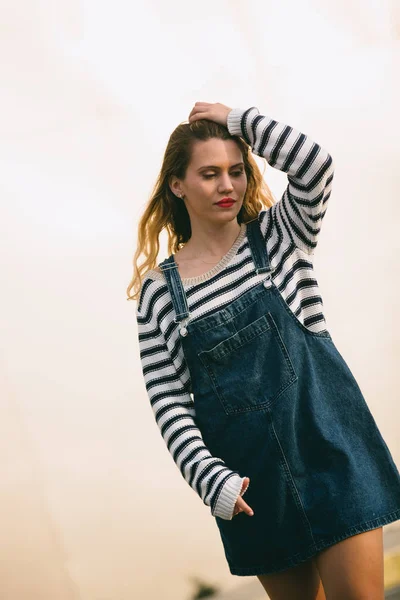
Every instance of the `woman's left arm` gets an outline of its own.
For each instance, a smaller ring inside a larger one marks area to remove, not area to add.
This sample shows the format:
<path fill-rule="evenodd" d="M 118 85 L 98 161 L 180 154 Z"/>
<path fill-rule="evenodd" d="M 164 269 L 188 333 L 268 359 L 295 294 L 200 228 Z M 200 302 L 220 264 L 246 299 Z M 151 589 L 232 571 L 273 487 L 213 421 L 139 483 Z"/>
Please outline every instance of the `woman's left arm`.
<path fill-rule="evenodd" d="M 314 253 L 321 227 L 322 220 L 326 212 L 334 174 L 334 164 L 331 155 L 307 135 L 290 126 L 260 114 L 258 108 L 251 107 L 247 109 L 235 108 L 230 110 L 227 117 L 227 127 L 230 133 L 242 137 L 251 147 L 254 154 L 264 157 L 271 166 L 287 173 L 288 184 L 280 200 L 269 209 L 274 223 L 287 239 L 310 255 Z"/>

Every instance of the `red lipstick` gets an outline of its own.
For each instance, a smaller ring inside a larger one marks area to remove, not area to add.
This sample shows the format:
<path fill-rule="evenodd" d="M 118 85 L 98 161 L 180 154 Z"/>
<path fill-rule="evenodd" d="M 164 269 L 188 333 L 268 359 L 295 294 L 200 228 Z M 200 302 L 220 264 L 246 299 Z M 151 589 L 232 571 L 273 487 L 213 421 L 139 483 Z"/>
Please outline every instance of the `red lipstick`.
<path fill-rule="evenodd" d="M 216 203 L 219 206 L 224 207 L 228 207 L 232 206 L 235 202 L 235 200 L 229 197 L 225 197 L 220 201 Z"/>

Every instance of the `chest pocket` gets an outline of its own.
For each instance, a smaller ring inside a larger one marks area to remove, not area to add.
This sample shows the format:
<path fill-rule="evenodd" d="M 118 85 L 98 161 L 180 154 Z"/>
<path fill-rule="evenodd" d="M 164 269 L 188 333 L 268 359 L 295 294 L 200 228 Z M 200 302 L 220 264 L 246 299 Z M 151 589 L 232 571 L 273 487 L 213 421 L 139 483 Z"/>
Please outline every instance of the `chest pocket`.
<path fill-rule="evenodd" d="M 208 350 L 201 351 L 198 356 L 223 407 L 226 414 L 235 414 L 250 411 L 265 409 L 281 395 L 297 378 L 289 355 L 271 313 L 267 312 L 229 337 L 224 339 Z"/>

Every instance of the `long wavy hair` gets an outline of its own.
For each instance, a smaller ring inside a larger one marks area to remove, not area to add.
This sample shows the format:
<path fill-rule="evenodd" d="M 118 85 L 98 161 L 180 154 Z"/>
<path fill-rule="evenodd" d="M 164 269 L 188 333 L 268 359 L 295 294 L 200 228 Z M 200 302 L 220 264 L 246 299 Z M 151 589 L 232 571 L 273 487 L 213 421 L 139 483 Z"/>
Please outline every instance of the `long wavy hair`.
<path fill-rule="evenodd" d="M 225 140 L 233 139 L 237 144 L 243 156 L 244 167 L 247 177 L 247 186 L 242 206 L 237 216 L 238 223 L 246 223 L 256 218 L 260 210 L 271 207 L 276 201 L 252 155 L 251 148 L 242 137 L 231 135 L 225 126 L 206 119 L 199 119 L 191 123 L 185 122 L 179 124 L 170 136 L 163 158 L 161 169 L 142 216 L 138 222 L 137 248 L 133 258 L 134 273 L 127 289 L 127 300 L 138 300 L 144 275 L 157 266 L 157 259 L 160 248 L 159 239 L 161 231 L 165 229 L 168 235 L 168 256 L 176 252 L 191 238 L 191 223 L 184 201 L 171 192 L 169 184 L 173 176 L 184 180 L 191 157 L 194 141 L 215 138 Z M 138 260 L 141 255 L 146 258 L 139 266 Z M 129 294 L 133 287 L 133 295 Z"/>

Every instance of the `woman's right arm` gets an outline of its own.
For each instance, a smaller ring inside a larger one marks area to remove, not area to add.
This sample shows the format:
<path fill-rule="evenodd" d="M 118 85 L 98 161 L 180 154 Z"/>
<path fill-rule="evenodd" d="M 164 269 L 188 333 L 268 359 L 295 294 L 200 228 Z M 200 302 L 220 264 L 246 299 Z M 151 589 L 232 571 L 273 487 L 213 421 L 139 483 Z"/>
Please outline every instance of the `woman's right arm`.
<path fill-rule="evenodd" d="M 245 478 L 228 468 L 222 459 L 211 455 L 204 443 L 201 433 L 195 422 L 195 407 L 188 388 L 188 382 L 182 379 L 188 372 L 181 344 L 177 342 L 171 352 L 159 324 L 161 319 L 168 319 L 172 322 L 172 313 L 168 309 L 168 291 L 164 282 L 145 277 L 142 284 L 141 293 L 137 304 L 136 313 L 141 364 L 146 389 L 157 425 L 171 455 L 185 480 L 211 510 L 212 515 L 227 520 L 231 520 L 237 499 L 245 493 L 247 487 L 240 491 Z M 174 335 L 170 326 L 168 335 Z"/>

